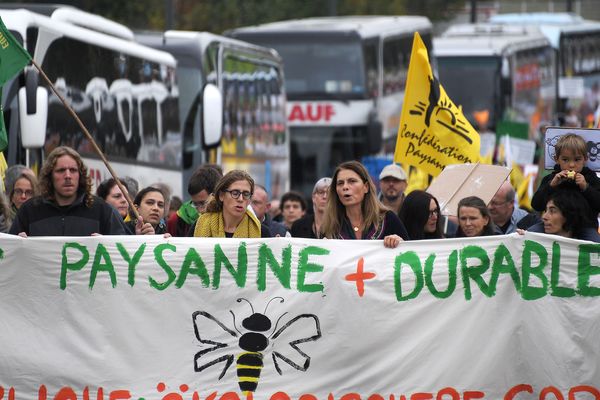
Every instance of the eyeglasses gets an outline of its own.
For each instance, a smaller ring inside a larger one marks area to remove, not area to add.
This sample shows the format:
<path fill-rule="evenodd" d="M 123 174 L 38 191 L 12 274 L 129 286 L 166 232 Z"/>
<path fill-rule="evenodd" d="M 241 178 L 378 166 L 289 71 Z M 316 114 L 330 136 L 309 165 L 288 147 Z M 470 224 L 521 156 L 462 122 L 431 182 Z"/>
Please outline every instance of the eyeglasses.
<path fill-rule="evenodd" d="M 429 210 L 429 218 L 433 217 L 435 214 L 435 216 L 439 216 L 439 210 L 437 209 L 433 209 L 435 210 Z"/>
<path fill-rule="evenodd" d="M 508 201 L 499 201 L 501 202 L 495 201 L 493 201 L 489 203 L 489 206 L 498 207 L 500 207 L 510 202 Z"/>
<path fill-rule="evenodd" d="M 24 196 L 30 197 L 33 195 L 33 191 L 31 190 L 29 190 L 15 189 L 14 192 L 17 196 L 21 196 L 26 195 Z"/>
<path fill-rule="evenodd" d="M 241 191 L 236 189 L 232 190 L 228 190 L 224 189 L 223 191 L 230 194 L 233 199 L 238 199 L 242 194 L 243 199 L 248 200 L 252 197 L 252 192 L 248 191 Z"/>
<path fill-rule="evenodd" d="M 327 189 L 323 189 L 321 190 L 317 190 L 313 193 L 319 196 L 326 196 L 328 195 L 328 191 Z"/>

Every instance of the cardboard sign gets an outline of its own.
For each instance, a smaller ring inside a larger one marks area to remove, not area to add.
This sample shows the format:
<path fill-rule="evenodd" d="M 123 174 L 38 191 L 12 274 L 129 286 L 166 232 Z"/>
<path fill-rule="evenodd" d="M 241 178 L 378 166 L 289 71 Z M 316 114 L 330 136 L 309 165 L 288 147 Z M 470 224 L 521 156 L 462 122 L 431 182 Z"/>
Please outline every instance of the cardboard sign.
<path fill-rule="evenodd" d="M 480 197 L 487 205 L 509 175 L 511 170 L 507 167 L 482 164 L 456 164 L 447 166 L 438 177 L 433 180 L 427 191 L 434 196 L 438 200 L 442 214 L 447 215 L 457 216 L 458 203 L 461 199 L 471 196 L 475 196 Z"/>
<path fill-rule="evenodd" d="M 544 140 L 544 161 L 545 169 L 549 170 L 553 169 L 556 163 L 554 159 L 555 155 L 554 147 L 560 136 L 570 133 L 573 133 L 583 137 L 587 144 L 588 156 L 587 167 L 594 171 L 600 171 L 600 129 L 570 128 L 554 127 L 550 127 L 546 129 Z"/>

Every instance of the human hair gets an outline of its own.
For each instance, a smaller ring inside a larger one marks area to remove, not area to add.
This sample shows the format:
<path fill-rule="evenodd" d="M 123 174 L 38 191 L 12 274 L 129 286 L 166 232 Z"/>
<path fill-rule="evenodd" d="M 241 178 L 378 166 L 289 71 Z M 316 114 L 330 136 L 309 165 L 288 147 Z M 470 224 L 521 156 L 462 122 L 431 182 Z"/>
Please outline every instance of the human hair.
<path fill-rule="evenodd" d="M 6 230 L 0 232 L 6 232 L 10 227 L 12 222 L 13 216 L 10 210 L 9 203 L 4 193 L 0 191 L 0 216 L 4 216 L 4 227 Z"/>
<path fill-rule="evenodd" d="M 165 196 L 163 191 L 160 189 L 154 186 L 149 186 L 145 188 L 144 188 L 137 193 L 134 200 L 133 201 L 134 205 L 139 207 L 141 204 L 144 198 L 147 194 L 152 192 L 156 192 L 160 193 L 163 197 L 163 200 L 165 200 Z"/>
<path fill-rule="evenodd" d="M 39 195 L 39 187 L 37 179 L 33 173 L 27 168 L 23 168 L 18 175 L 14 176 L 10 183 L 12 185 L 6 187 L 6 192 L 8 193 L 8 197 L 9 205 L 12 206 L 13 204 L 13 200 L 15 188 L 16 183 L 21 179 L 26 179 L 30 182 L 32 189 L 33 194 L 32 197 Z"/>
<path fill-rule="evenodd" d="M 85 205 L 89 208 L 93 205 L 94 199 L 92 192 L 92 187 L 91 178 L 88 173 L 88 170 L 78 152 L 71 148 L 66 146 L 59 146 L 49 153 L 40 171 L 40 184 L 39 184 L 41 195 L 46 199 L 51 200 L 55 200 L 55 190 L 52 177 L 53 171 L 59 158 L 65 156 L 69 156 L 75 160 L 77 164 L 79 174 L 77 194 L 85 196 L 84 201 Z"/>
<path fill-rule="evenodd" d="M 137 180 L 132 177 L 128 176 L 124 176 L 126 177 L 121 177 L 120 180 L 127 188 L 128 192 L 130 196 L 135 197 L 135 196 L 139 190 L 139 184 Z"/>
<path fill-rule="evenodd" d="M 96 190 L 96 195 L 101 198 L 105 200 L 107 199 L 110 193 L 114 186 L 117 186 L 117 181 L 113 178 L 111 177 L 101 182 L 98 186 Z M 126 185 L 122 182 L 124 181 L 120 181 L 122 185 L 126 187 Z"/>
<path fill-rule="evenodd" d="M 435 239 L 444 238 L 443 232 L 442 219 L 440 212 L 440 207 L 436 198 L 428 192 L 420 190 L 414 190 L 407 195 L 404 200 L 398 216 L 402 221 L 407 230 L 410 240 Z M 435 201 L 438 218 L 435 232 L 431 233 L 423 231 L 425 226 L 429 220 L 431 199 Z"/>
<path fill-rule="evenodd" d="M 505 195 L 505 201 L 513 203 L 515 200 L 516 192 L 513 186 L 511 184 Z"/>
<path fill-rule="evenodd" d="M 546 208 L 549 201 L 553 201 L 554 205 L 559 209 L 565 219 L 565 222 L 563 228 L 566 232 L 570 232 L 573 238 L 579 238 L 586 226 L 589 226 L 588 215 L 590 214 L 589 205 L 581 193 L 573 190 L 557 190 L 550 194 L 547 199 Z"/>
<path fill-rule="evenodd" d="M 217 183 L 214 189 L 213 195 L 210 199 L 206 209 L 207 212 L 221 212 L 223 209 L 223 203 L 219 195 L 229 188 L 234 182 L 245 180 L 249 183 L 251 188 L 250 192 L 253 193 L 255 184 L 253 178 L 246 172 L 242 170 L 232 170 L 223 176 Z"/>
<path fill-rule="evenodd" d="M 285 203 L 289 201 L 299 202 L 303 211 L 306 211 L 307 207 L 307 204 L 305 199 L 303 195 L 300 193 L 296 191 L 289 191 L 285 193 L 281 196 L 280 203 L 280 210 L 283 211 Z"/>
<path fill-rule="evenodd" d="M 563 150 L 568 149 L 572 151 L 577 155 L 584 156 L 587 160 L 588 156 L 588 150 L 587 145 L 584 139 L 580 136 L 574 133 L 569 133 L 564 135 L 560 136 L 555 146 L 555 154 L 554 158 L 556 162 L 563 151 Z"/>
<path fill-rule="evenodd" d="M 375 186 L 366 169 L 359 161 L 349 161 L 338 165 L 332 177 L 332 181 L 329 190 L 326 209 L 323 222 L 321 229 L 324 237 L 331 238 L 337 237 L 341 231 L 346 212 L 345 207 L 341 202 L 337 194 L 337 181 L 340 171 L 345 170 L 350 170 L 356 173 L 360 178 L 363 183 L 367 184 L 368 190 L 363 199 L 361 206 L 361 211 L 363 218 L 363 223 L 365 227 L 369 227 L 373 224 L 377 230 L 383 219 L 384 214 L 388 210 L 377 198 Z"/>
<path fill-rule="evenodd" d="M 459 201 L 457 209 L 458 217 L 460 223 L 460 213 L 462 207 L 469 207 L 478 209 L 482 216 L 488 218 L 488 223 L 484 227 L 482 231 L 478 236 L 489 236 L 495 234 L 494 228 L 494 224 L 490 213 L 484 201 L 480 198 L 476 196 L 470 196 L 464 198 Z M 466 237 L 459 223 L 458 229 L 457 227 L 456 237 Z"/>
<path fill-rule="evenodd" d="M 267 201 L 271 200 L 270 199 L 270 196 L 268 191 L 267 190 L 263 185 L 257 184 L 255 183 L 254 187 L 254 191 L 256 191 L 256 189 L 260 189 L 264 191 L 266 193 L 267 197 Z"/>
<path fill-rule="evenodd" d="M 220 166 L 213 164 L 205 164 L 194 171 L 189 180 L 187 189 L 188 193 L 192 196 L 197 194 L 204 190 L 209 194 L 213 193 L 216 185 L 223 176 L 222 170 Z"/>
<path fill-rule="evenodd" d="M 32 175 L 34 173 L 24 165 L 20 164 L 16 164 L 7 168 L 4 174 L 4 183 L 5 193 L 10 196 L 12 195 L 10 193 L 16 181 L 18 180 L 20 175 L 25 171 L 29 171 Z"/>

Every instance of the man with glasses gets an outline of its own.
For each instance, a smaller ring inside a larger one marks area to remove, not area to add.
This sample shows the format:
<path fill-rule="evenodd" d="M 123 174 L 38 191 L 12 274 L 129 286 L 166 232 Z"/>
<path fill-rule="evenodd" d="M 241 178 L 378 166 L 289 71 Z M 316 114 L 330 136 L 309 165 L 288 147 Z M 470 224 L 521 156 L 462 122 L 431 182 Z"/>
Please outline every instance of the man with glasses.
<path fill-rule="evenodd" d="M 190 178 L 187 190 L 191 198 L 189 201 L 184 202 L 177 212 L 170 217 L 167 222 L 167 229 L 170 234 L 175 237 L 180 237 L 193 236 L 193 226 L 201 213 L 205 212 L 209 197 L 212 194 L 217 183 L 223 177 L 223 172 L 220 166 L 212 164 L 205 164 L 197 169 Z"/>
<path fill-rule="evenodd" d="M 493 221 L 500 230 L 505 234 L 509 234 L 515 232 L 517 228 L 522 228 L 520 221 L 528 221 L 523 230 L 532 225 L 536 220 L 540 221 L 538 216 L 520 208 L 515 208 L 515 191 L 508 179 L 500 187 L 488 205 L 489 210 Z"/>
<path fill-rule="evenodd" d="M 95 234 L 112 235 L 121 235 L 126 234 L 118 213 L 100 198 L 91 194 L 91 180 L 80 156 L 75 150 L 65 146 L 61 146 L 53 150 L 48 156 L 41 170 L 39 184 L 42 195 L 34 197 L 22 205 L 15 218 L 9 232 L 23 237 L 32 236 L 87 236 Z"/>

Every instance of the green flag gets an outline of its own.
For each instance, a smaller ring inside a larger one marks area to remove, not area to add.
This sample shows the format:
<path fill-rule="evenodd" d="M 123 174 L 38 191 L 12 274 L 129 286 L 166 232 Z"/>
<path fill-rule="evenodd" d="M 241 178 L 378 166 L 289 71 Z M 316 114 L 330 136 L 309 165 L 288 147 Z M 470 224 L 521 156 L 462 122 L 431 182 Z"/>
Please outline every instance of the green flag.
<path fill-rule="evenodd" d="M 4 85 L 10 79 L 27 65 L 31 58 L 27 51 L 24 49 L 8 30 L 0 18 L 0 86 Z M 0 88 L 0 151 L 3 151 L 7 145 L 7 135 L 4 123 L 1 93 Z"/>
<path fill-rule="evenodd" d="M 0 18 L 0 86 L 10 79 L 28 64 L 31 58 L 27 52 L 19 43 L 9 31 Z"/>

